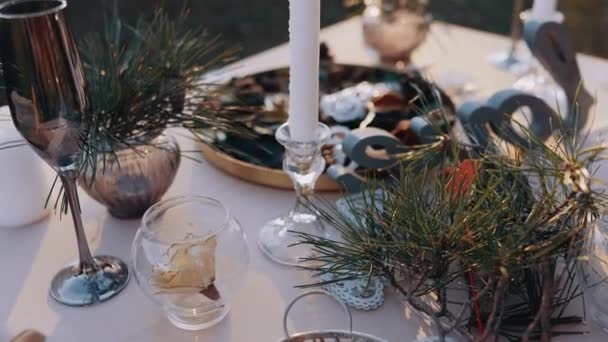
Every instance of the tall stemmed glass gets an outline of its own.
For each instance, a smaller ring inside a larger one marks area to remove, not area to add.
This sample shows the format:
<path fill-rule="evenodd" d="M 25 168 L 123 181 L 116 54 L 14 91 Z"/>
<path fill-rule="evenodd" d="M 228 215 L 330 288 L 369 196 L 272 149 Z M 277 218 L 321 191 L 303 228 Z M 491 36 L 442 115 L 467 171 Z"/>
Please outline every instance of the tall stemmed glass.
<path fill-rule="evenodd" d="M 63 13 L 67 5 L 66 0 L 13 0 L 0 4 L 0 53 L 2 60 L 7 96 L 13 121 L 18 130 L 38 154 L 57 171 L 63 184 L 74 223 L 79 252 L 79 262 L 63 269 L 53 278 L 50 289 L 51 296 L 61 303 L 73 306 L 89 305 L 104 301 L 112 297 L 124 288 L 129 278 L 129 272 L 124 262 L 117 258 L 108 256 L 92 257 L 83 228 L 77 194 L 76 177 L 83 151 L 82 144 L 86 127 L 83 122 L 87 107 L 84 70 Z"/>
<path fill-rule="evenodd" d="M 522 23 L 521 14 L 523 10 L 524 2 L 523 0 L 514 0 L 511 26 L 510 41 L 510 46 L 508 51 L 499 52 L 489 56 L 489 63 L 498 69 L 513 72 L 517 74 L 520 74 L 525 72 L 531 68 L 528 57 L 518 53 L 518 44 L 522 37 Z"/>
<path fill-rule="evenodd" d="M 526 73 L 520 76 L 512 86 L 512 88 L 526 92 L 536 96 L 542 99 L 558 113 L 564 114 L 568 112 L 568 100 L 564 90 L 552 77 L 534 57 L 531 53 L 529 59 L 530 68 Z M 565 20 L 563 13 L 559 12 L 555 12 L 552 17 L 544 19 L 544 21 L 551 21 L 561 23 Z M 530 11 L 522 13 L 522 19 L 524 24 L 531 20 L 540 20 L 534 17 Z"/>

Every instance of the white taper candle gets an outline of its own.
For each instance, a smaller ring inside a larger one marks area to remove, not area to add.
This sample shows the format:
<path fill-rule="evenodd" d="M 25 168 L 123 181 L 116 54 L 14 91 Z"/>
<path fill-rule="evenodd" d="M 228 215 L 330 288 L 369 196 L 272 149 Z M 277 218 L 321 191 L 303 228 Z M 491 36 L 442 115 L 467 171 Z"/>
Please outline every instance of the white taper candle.
<path fill-rule="evenodd" d="M 296 140 L 305 141 L 314 141 L 318 124 L 319 102 L 319 68 L 320 0 L 290 0 L 290 7 L 289 34 L 290 38 L 289 47 L 290 82 L 289 87 L 290 96 L 289 105 L 289 125 L 291 137 Z"/>
<path fill-rule="evenodd" d="M 537 20 L 542 21 L 550 21 L 554 18 L 557 11 L 557 0 L 535 0 L 532 10 L 532 17 Z"/>

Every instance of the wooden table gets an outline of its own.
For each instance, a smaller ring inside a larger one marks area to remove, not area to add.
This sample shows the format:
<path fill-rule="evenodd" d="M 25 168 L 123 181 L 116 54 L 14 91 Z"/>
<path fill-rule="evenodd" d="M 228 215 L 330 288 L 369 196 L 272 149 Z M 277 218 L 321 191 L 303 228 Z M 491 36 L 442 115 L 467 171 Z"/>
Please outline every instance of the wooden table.
<path fill-rule="evenodd" d="M 275 341 L 282 336 L 281 320 L 285 306 L 302 291 L 293 287 L 311 282 L 308 273 L 280 266 L 270 261 L 259 252 L 256 241 L 258 232 L 265 221 L 288 210 L 294 198 L 292 192 L 269 189 L 244 182 L 226 175 L 207 164 L 183 160 L 177 179 L 166 195 L 201 194 L 222 200 L 242 223 L 247 234 L 251 254 L 250 269 L 237 296 L 233 300 L 231 314 L 217 326 L 201 332 L 187 332 L 176 329 L 166 320 L 160 308 L 147 299 L 133 280 L 120 295 L 106 303 L 88 308 L 69 308 L 56 303 L 48 296 L 48 286 L 53 275 L 65 264 L 78 258 L 71 220 L 54 216 L 28 227 L 0 229 L 0 322 L 0 341 L 6 341 L 23 329 L 34 328 L 46 333 L 50 342 L 88 341 L 211 341 Z M 436 23 L 432 36 L 412 59 L 419 65 L 430 65 L 428 72 L 430 77 L 442 78 L 446 73 L 456 71 L 471 78 L 480 90 L 476 95 L 484 96 L 510 86 L 515 80 L 515 76 L 493 69 L 485 59 L 491 53 L 508 48 L 508 41 L 503 37 L 450 25 Z M 428 324 L 420 320 L 415 313 L 406 310 L 391 292 L 387 291 L 385 304 L 374 312 L 354 312 L 354 325 L 358 331 L 374 334 L 392 341 L 411 341 L 430 332 Z M 93 252 L 115 255 L 130 261 L 131 242 L 140 222 L 117 220 L 109 216 L 103 207 L 81 193 L 84 220 Z M 375 61 L 363 44 L 360 19 L 354 18 L 322 30 L 322 39 L 329 44 L 338 62 L 358 64 L 371 64 Z M 298 331 L 325 328 L 344 328 L 346 323 L 338 305 L 322 298 L 310 298 L 296 311 L 290 325 Z M 594 132 L 603 131 L 608 124 L 608 61 L 580 55 L 580 64 L 588 86 L 600 98 L 595 110 Z M 283 45 L 241 61 L 231 71 L 231 75 L 240 75 L 287 65 L 288 59 L 287 47 Z M 603 341 L 608 338 L 598 330 L 592 334 L 574 338 L 562 338 L 557 340 Z M 182 150 L 192 150 L 191 142 L 182 140 Z M 47 189 L 41 189 L 42 196 Z"/>

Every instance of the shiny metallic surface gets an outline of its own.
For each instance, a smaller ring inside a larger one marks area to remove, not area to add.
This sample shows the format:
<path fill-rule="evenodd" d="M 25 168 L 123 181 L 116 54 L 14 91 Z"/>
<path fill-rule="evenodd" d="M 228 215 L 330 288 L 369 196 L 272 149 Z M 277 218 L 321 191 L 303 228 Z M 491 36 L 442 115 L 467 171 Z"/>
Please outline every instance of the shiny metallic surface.
<path fill-rule="evenodd" d="M 71 306 L 84 306 L 104 301 L 111 298 L 116 295 L 127 285 L 130 275 L 127 265 L 121 260 L 115 257 L 109 256 L 97 256 L 93 258 L 98 267 L 94 274 L 80 272 L 80 263 L 75 263 L 63 269 L 53 278 L 50 289 L 50 293 L 52 297 L 63 304 Z M 93 292 L 91 288 L 95 289 Z"/>
<path fill-rule="evenodd" d="M 12 118 L 17 128 L 39 155 L 56 168 L 68 168 L 73 166 L 79 156 L 83 128 L 81 118 L 87 107 L 84 73 L 77 50 L 62 12 L 66 5 L 65 1 L 55 0 L 44 1 L 36 0 L 9 1 L 0 5 L 0 48 L 4 67 L 5 85 Z"/>
<path fill-rule="evenodd" d="M 279 342 L 306 342 L 329 341 L 338 342 L 342 341 L 347 342 L 386 342 L 385 340 L 371 335 L 353 331 L 353 321 L 351 312 L 347 305 L 330 293 L 322 290 L 312 290 L 303 293 L 298 296 L 289 304 L 284 313 L 283 322 L 283 329 L 287 337 L 278 341 Z M 288 330 L 288 314 L 296 303 L 300 300 L 311 295 L 321 295 L 329 297 L 337 301 L 343 309 L 348 319 L 349 329 L 348 331 L 342 330 L 330 330 L 303 332 L 302 333 L 290 334 Z"/>
<path fill-rule="evenodd" d="M 148 208 L 160 200 L 174 180 L 180 163 L 180 149 L 174 138 L 166 134 L 162 134 L 145 143 L 135 144 L 107 153 L 100 157 L 95 173 L 90 168 L 79 177 L 79 185 L 93 198 L 107 207 L 112 216 L 122 219 L 135 219 L 140 218 Z"/>
<path fill-rule="evenodd" d="M 59 302 L 68 305 L 91 305 L 112 297 L 123 289 L 129 278 L 128 270 L 122 261 L 112 257 L 93 258 L 90 252 L 83 227 L 77 198 L 76 173 L 81 156 L 83 139 L 85 129 L 82 118 L 87 112 L 86 84 L 84 72 L 76 47 L 63 13 L 67 5 L 65 0 L 14 0 L 0 4 L 0 51 L 9 106 L 13 121 L 18 130 L 40 156 L 59 173 L 71 211 L 75 227 L 80 259 L 76 267 L 70 266 L 60 271 L 52 280 L 51 295 Z"/>

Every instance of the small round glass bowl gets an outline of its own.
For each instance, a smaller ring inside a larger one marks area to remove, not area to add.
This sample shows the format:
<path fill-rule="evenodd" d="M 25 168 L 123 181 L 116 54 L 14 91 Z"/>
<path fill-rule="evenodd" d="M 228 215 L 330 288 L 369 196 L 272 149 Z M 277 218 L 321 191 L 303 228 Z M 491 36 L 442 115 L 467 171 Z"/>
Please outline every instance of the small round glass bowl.
<path fill-rule="evenodd" d="M 133 269 L 138 285 L 152 300 L 161 305 L 170 321 L 179 328 L 189 330 L 202 330 L 218 323 L 229 313 L 229 303 L 245 276 L 249 261 L 249 254 L 245 235 L 239 224 L 219 201 L 201 196 L 171 198 L 160 202 L 147 210 L 142 219 L 142 225 L 135 237 L 132 248 Z"/>

